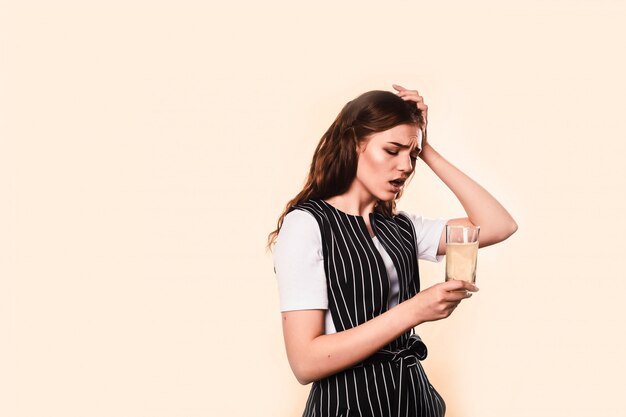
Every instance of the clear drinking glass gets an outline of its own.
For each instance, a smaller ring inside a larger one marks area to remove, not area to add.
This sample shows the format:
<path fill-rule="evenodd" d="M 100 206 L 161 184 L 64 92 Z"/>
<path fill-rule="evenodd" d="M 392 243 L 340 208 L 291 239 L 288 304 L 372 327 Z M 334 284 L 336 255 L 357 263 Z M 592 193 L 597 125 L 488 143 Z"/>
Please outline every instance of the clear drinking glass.
<path fill-rule="evenodd" d="M 467 281 L 475 284 L 476 274 L 477 258 L 480 226 L 476 226 L 470 227 L 466 226 L 446 225 L 446 268 L 445 281 L 453 279 Z"/>

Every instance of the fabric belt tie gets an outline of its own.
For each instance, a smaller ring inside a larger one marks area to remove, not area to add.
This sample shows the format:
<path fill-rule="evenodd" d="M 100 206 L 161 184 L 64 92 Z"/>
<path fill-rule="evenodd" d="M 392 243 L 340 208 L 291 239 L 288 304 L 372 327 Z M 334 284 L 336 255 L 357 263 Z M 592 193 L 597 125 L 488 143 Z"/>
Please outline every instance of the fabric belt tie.
<path fill-rule="evenodd" d="M 424 360 L 427 356 L 427 350 L 426 346 L 418 335 L 414 334 L 409 337 L 405 343 L 399 350 L 393 351 L 384 349 L 377 352 L 361 364 L 363 365 L 385 363 L 392 363 L 398 370 L 398 387 L 404 387 L 401 389 L 396 389 L 391 400 L 391 416 L 406 416 L 412 413 L 414 409 L 409 404 L 409 399 L 408 395 L 414 395 L 425 396 L 424 392 L 434 389 L 427 380 L 419 361 Z M 411 378 L 409 368 L 416 368 L 415 371 L 425 379 L 418 378 L 426 384 L 419 389 L 419 393 L 409 394 L 408 387 L 412 386 L 413 381 Z"/>
<path fill-rule="evenodd" d="M 416 366 L 418 361 L 424 360 L 427 356 L 427 348 L 418 335 L 415 334 L 410 336 L 404 346 L 397 351 L 393 351 L 384 349 L 377 352 L 362 363 L 365 364 L 373 364 L 385 362 L 392 362 L 398 366 L 409 367 Z"/>

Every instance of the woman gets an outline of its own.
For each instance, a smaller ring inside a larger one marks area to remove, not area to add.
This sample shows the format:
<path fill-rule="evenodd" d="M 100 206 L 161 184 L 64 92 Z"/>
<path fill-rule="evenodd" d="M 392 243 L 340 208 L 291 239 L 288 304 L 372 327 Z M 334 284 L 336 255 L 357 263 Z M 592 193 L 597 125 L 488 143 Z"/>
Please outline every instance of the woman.
<path fill-rule="evenodd" d="M 420 362 L 426 357 L 426 347 L 414 332 L 414 326 L 448 317 L 463 299 L 479 289 L 471 283 L 455 280 L 439 283 L 420 292 L 417 258 L 439 261 L 445 253 L 445 225 L 481 225 L 480 248 L 505 240 L 518 226 L 503 206 L 483 188 L 443 158 L 427 140 L 427 106 L 417 91 L 393 85 L 397 92 L 371 91 L 346 104 L 319 143 L 315 151 L 308 178 L 302 191 L 288 203 L 278 222 L 277 229 L 269 235 L 269 247 L 275 242 L 274 263 L 279 285 L 284 338 L 289 362 L 298 381 L 303 384 L 313 383 L 303 416 L 443 416 L 446 404 L 427 379 Z M 453 192 L 466 211 L 467 217 L 448 220 L 432 220 L 395 210 L 395 204 L 420 157 Z"/>

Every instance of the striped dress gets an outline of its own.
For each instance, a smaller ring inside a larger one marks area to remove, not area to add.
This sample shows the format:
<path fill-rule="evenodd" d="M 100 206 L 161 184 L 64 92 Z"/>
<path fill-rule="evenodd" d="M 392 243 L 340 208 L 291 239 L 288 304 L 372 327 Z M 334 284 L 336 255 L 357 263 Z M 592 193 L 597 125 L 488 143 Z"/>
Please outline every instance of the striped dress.
<path fill-rule="evenodd" d="M 419 416 L 437 417 L 445 415 L 445 402 L 429 382 L 420 362 L 427 356 L 426 346 L 412 328 L 361 363 L 313 383 L 302 417 L 333 417 L 337 416 L 382 417 Z M 313 215 L 320 227 L 328 292 L 328 307 L 337 332 L 346 330 L 364 323 L 387 311 L 390 287 L 383 259 L 373 243 L 363 217 L 350 215 L 335 208 L 321 199 L 312 199 L 289 208 L 291 210 L 304 210 Z M 391 258 L 398 275 L 400 290 L 398 303 L 403 302 L 418 293 L 420 288 L 415 231 L 411 220 L 399 213 L 392 218 L 373 212 L 369 219 L 375 234 Z"/>

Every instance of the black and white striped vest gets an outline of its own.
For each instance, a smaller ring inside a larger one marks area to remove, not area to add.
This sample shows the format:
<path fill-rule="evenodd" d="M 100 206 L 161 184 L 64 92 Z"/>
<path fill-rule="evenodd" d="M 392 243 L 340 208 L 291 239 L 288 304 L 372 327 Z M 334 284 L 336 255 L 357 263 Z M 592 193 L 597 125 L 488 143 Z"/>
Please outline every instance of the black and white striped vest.
<path fill-rule="evenodd" d="M 368 231 L 363 217 L 344 213 L 321 199 L 312 199 L 291 207 L 289 211 L 297 209 L 311 213 L 316 219 L 321 231 L 325 271 L 327 281 L 329 309 L 337 332 L 343 331 L 362 324 L 387 311 L 390 285 L 384 262 Z M 397 271 L 399 282 L 399 304 L 419 293 L 420 288 L 415 231 L 411 220 L 402 214 L 387 217 L 380 213 L 371 213 L 369 219 L 374 233 L 391 258 Z M 394 350 L 404 347 L 414 330 L 411 329 L 389 344 L 385 349 Z"/>

